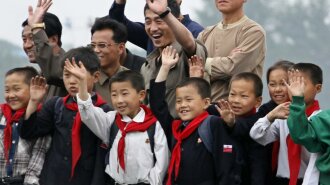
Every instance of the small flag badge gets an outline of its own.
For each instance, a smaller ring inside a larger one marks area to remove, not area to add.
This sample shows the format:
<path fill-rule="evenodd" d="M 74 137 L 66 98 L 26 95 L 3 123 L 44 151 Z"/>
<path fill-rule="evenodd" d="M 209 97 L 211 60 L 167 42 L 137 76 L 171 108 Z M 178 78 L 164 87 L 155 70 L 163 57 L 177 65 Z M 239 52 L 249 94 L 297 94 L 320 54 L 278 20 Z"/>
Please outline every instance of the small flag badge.
<path fill-rule="evenodd" d="M 223 152 L 226 153 L 232 153 L 233 146 L 231 145 L 223 145 Z"/>
<path fill-rule="evenodd" d="M 202 142 L 201 138 L 198 138 L 197 143 L 202 143 Z"/>
<path fill-rule="evenodd" d="M 149 138 L 147 138 L 145 142 L 147 144 L 151 143 L 150 142 Z"/>

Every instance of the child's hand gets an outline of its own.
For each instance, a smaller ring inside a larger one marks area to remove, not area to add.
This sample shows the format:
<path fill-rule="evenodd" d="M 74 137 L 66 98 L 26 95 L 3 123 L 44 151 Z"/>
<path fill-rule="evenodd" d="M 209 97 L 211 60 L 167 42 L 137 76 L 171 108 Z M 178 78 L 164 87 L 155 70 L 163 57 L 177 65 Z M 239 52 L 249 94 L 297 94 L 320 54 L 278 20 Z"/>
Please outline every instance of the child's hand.
<path fill-rule="evenodd" d="M 204 76 L 204 64 L 203 66 L 202 58 L 197 56 L 198 55 L 196 55 L 192 56 L 188 61 L 189 65 L 189 71 L 190 77 L 196 77 L 203 78 Z"/>
<path fill-rule="evenodd" d="M 275 119 L 287 119 L 289 115 L 289 108 L 290 102 L 286 102 L 284 103 L 283 103 L 277 106 L 277 107 L 267 114 L 267 117 L 270 122 L 274 122 Z"/>
<path fill-rule="evenodd" d="M 226 123 L 229 127 L 233 127 L 235 123 L 235 115 L 230 106 L 229 102 L 222 99 L 223 100 L 218 101 L 218 107 L 216 104 L 216 107 L 221 116 L 221 117 Z"/>
<path fill-rule="evenodd" d="M 46 83 L 46 79 L 45 78 L 40 76 L 36 76 L 31 79 L 30 86 L 30 101 L 32 101 L 34 103 L 39 104 L 43 99 L 47 92 L 48 87 Z"/>
<path fill-rule="evenodd" d="M 304 78 L 300 72 L 298 71 L 300 70 L 292 70 L 288 72 L 289 80 L 289 85 L 284 79 L 283 81 L 286 85 L 290 94 L 293 96 L 302 96 L 304 95 L 305 85 Z"/>
<path fill-rule="evenodd" d="M 165 67 L 170 68 L 174 66 L 174 65 L 178 63 L 179 59 L 179 56 L 175 49 L 171 46 L 167 46 L 167 47 L 163 49 L 162 54 L 162 66 Z"/>
<path fill-rule="evenodd" d="M 79 67 L 76 63 L 74 58 L 73 57 L 71 63 L 69 59 L 66 59 L 64 67 L 65 70 L 75 76 L 81 81 L 85 81 L 87 77 L 87 73 L 88 73 L 81 61 L 79 61 Z"/>

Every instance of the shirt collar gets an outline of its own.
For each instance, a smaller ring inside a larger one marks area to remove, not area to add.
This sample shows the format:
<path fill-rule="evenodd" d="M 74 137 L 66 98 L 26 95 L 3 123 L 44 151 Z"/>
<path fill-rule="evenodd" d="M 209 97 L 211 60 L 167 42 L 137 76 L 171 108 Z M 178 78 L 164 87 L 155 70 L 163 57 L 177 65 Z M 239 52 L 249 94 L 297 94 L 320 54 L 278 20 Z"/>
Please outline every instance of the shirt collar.
<path fill-rule="evenodd" d="M 140 108 L 140 110 L 136 116 L 132 119 L 126 115 L 123 115 L 122 117 L 122 121 L 128 123 L 132 122 L 133 121 L 137 123 L 143 123 L 144 121 L 145 116 L 145 112 L 143 108 Z"/>
<path fill-rule="evenodd" d="M 218 28 L 223 30 L 230 29 L 236 27 L 236 26 L 241 24 L 243 22 L 247 20 L 248 18 L 245 14 L 241 19 L 234 23 L 230 24 L 228 24 L 224 25 L 222 20 L 218 25 Z"/>

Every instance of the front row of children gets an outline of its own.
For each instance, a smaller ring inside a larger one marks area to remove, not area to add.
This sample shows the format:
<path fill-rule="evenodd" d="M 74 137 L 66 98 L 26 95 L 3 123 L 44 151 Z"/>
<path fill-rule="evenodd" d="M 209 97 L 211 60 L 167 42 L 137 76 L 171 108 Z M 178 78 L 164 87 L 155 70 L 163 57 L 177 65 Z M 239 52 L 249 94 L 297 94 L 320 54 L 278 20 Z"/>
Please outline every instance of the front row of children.
<path fill-rule="evenodd" d="M 89 48 L 78 48 L 69 51 L 64 57 L 65 62 L 63 78 L 68 95 L 64 97 L 55 97 L 41 104 L 47 88 L 44 77 L 33 77 L 38 73 L 29 67 L 15 69 L 8 72 L 5 78 L 5 98 L 7 103 L 1 105 L 0 126 L 0 184 L 83 185 L 121 184 L 212 185 L 250 185 L 277 184 L 294 185 L 303 183 L 309 185 L 330 184 L 330 140 L 329 111 L 320 112 L 320 107 L 315 97 L 322 89 L 322 71 L 317 65 L 306 63 L 293 64 L 287 61 L 278 62 L 267 71 L 267 81 L 271 100 L 256 110 L 261 105 L 262 83 L 259 77 L 251 73 L 242 73 L 232 77 L 228 100 L 217 102 L 215 106 L 210 101 L 210 84 L 201 78 L 191 78 L 176 88 L 176 111 L 179 118 L 172 118 L 165 101 L 165 81 L 170 70 L 178 61 L 174 51 L 170 47 L 163 50 L 162 65 L 156 79 L 151 81 L 150 96 L 150 108 L 141 104 L 146 96 L 143 77 L 138 73 L 131 71 L 124 71 L 111 78 L 109 91 L 114 109 L 112 112 L 99 95 L 93 91 L 93 85 L 99 75 L 99 59 Z M 288 73 L 288 68 L 294 70 Z"/>

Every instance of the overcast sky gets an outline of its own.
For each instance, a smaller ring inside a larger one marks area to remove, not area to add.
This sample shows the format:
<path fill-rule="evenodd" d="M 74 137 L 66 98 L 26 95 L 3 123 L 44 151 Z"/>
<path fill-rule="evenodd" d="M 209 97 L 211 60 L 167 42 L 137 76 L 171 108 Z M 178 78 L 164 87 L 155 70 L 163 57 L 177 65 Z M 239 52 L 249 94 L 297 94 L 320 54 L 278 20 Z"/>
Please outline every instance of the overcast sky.
<path fill-rule="evenodd" d="M 88 44 L 90 41 L 90 30 L 88 26 L 88 22 L 92 22 L 94 18 L 106 15 L 113 1 L 114 0 L 53 0 L 53 4 L 49 10 L 49 12 L 56 14 L 60 19 L 64 27 L 62 41 L 66 44 L 70 43 L 74 47 Z M 21 46 L 21 30 L 22 32 L 21 24 L 27 17 L 28 13 L 27 10 L 29 5 L 35 6 L 38 0 L 1 0 L 0 12 L 0 16 L 2 24 L 0 31 L 0 38 L 11 42 L 17 45 Z M 143 8 L 145 4 L 145 0 L 127 0 L 126 10 L 125 13 L 130 19 L 138 21 L 143 21 Z M 183 0 L 182 12 L 191 14 L 191 18 L 196 18 L 193 10 L 198 8 L 203 0 Z M 72 28 L 68 29 L 67 25 L 71 23 Z"/>

